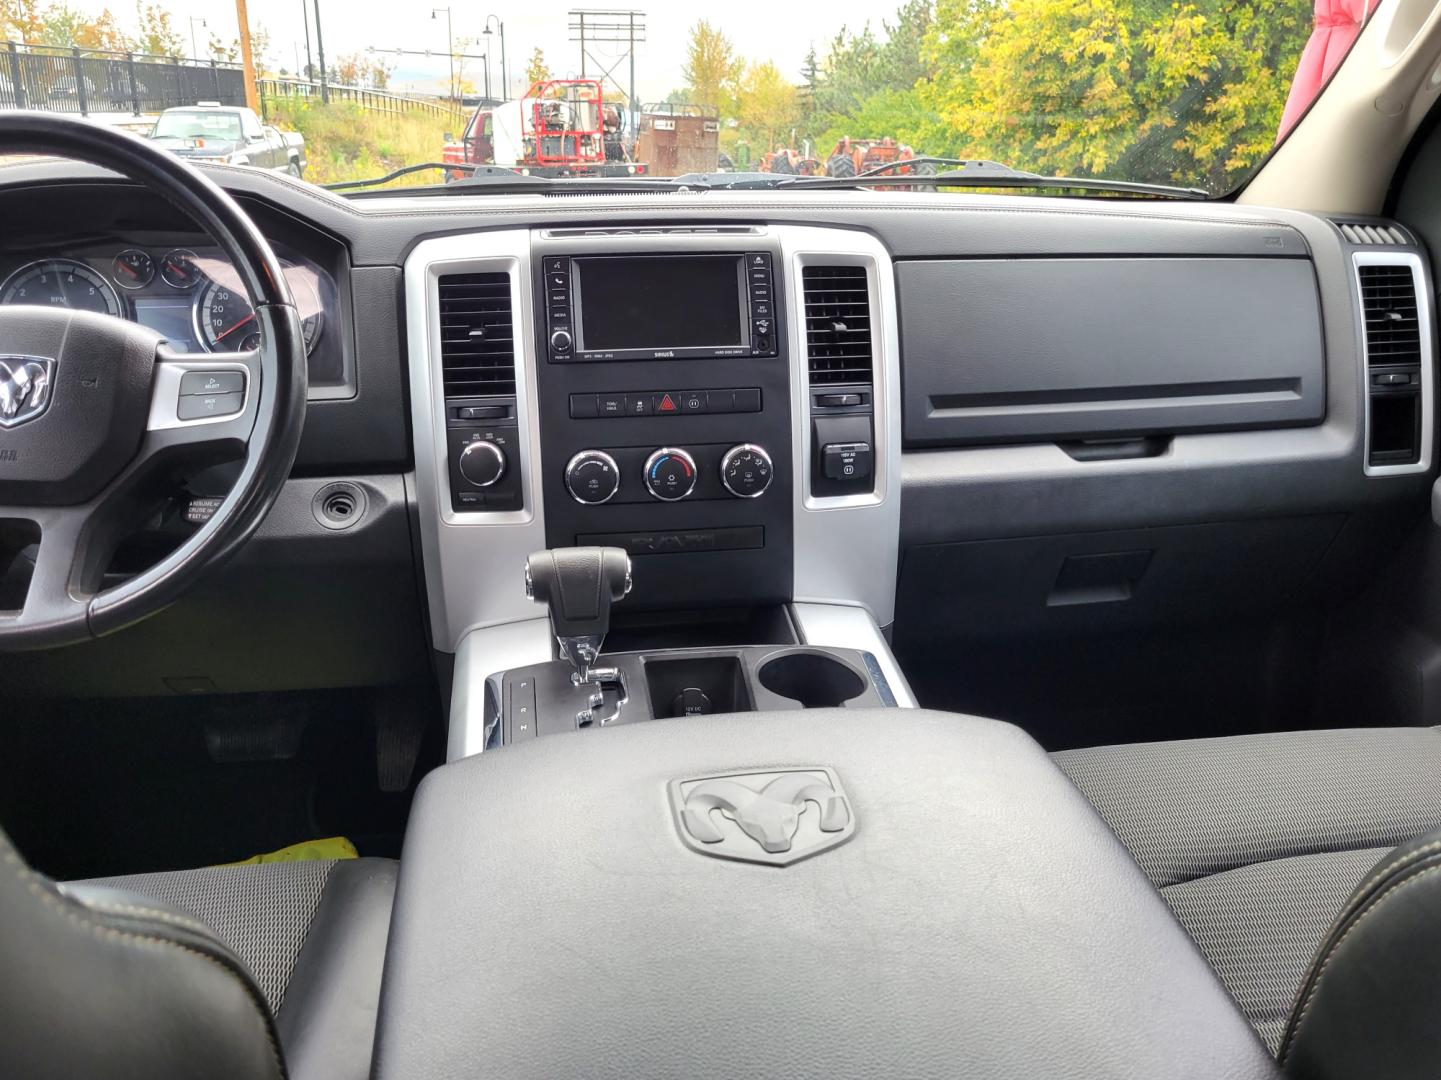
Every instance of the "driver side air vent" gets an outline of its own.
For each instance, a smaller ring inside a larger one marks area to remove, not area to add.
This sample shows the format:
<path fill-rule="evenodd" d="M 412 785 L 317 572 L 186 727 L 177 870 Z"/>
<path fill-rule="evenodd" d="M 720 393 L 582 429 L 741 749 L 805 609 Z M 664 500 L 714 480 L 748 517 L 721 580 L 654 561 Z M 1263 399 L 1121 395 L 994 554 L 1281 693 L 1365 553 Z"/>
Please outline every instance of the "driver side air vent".
<path fill-rule="evenodd" d="M 449 398 L 482 395 L 514 395 L 516 391 L 513 325 L 510 275 L 504 272 L 443 275 L 438 281 L 442 361 L 445 396 Z"/>
<path fill-rule="evenodd" d="M 803 270 L 803 284 L 809 378 L 811 387 L 835 384 L 870 383 L 872 376 L 872 348 L 867 269 L 862 266 L 806 266 Z"/>

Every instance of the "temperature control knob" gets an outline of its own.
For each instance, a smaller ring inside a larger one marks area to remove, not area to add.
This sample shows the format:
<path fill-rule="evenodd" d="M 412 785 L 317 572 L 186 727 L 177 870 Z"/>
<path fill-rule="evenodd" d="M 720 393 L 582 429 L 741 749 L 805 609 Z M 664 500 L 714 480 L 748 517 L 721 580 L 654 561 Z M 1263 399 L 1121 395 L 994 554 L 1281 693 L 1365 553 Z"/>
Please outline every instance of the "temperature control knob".
<path fill-rule="evenodd" d="M 566 468 L 564 478 L 566 486 L 572 497 L 582 504 L 595 505 L 605 503 L 615 495 L 619 487 L 620 473 L 616 461 L 609 454 L 599 450 L 584 450 L 573 456 Z"/>
<path fill-rule="evenodd" d="M 551 334 L 550 343 L 552 350 L 557 353 L 565 353 L 570 351 L 573 343 L 573 338 L 569 331 L 562 329 L 557 329 Z"/>
<path fill-rule="evenodd" d="M 721 460 L 720 473 L 722 483 L 732 494 L 742 498 L 756 498 L 765 492 L 773 479 L 773 464 L 767 452 L 760 446 L 753 444 L 740 444 L 727 451 Z"/>
<path fill-rule="evenodd" d="M 691 494 L 696 484 L 697 470 L 693 457 L 683 449 L 667 447 L 656 450 L 645 462 L 645 485 L 652 495 L 664 501 L 678 501 Z"/>
<path fill-rule="evenodd" d="M 480 440 L 467 443 L 459 458 L 458 467 L 461 474 L 471 485 L 478 487 L 488 487 L 499 481 L 506 471 L 507 462 L 504 452 L 492 442 Z"/>

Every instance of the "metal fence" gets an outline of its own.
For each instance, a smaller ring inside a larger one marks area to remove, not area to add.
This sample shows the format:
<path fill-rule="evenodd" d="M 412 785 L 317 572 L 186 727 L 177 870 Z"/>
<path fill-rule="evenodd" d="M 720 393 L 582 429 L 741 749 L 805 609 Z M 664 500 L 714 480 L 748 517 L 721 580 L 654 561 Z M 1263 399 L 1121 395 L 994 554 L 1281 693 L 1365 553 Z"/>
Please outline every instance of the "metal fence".
<path fill-rule="evenodd" d="M 0 42 L 0 108 L 38 109 L 82 115 L 98 113 L 125 113 L 137 115 L 213 100 L 225 105 L 245 105 L 244 71 L 239 65 L 161 56 L 33 46 Z"/>
<path fill-rule="evenodd" d="M 454 116 L 458 109 L 454 102 L 412 98 L 382 90 L 305 81 L 293 79 L 266 79 L 257 79 L 258 91 L 264 103 L 274 101 L 340 101 L 353 103 L 366 110 L 396 115 L 406 113 L 423 113 L 444 117 Z"/>

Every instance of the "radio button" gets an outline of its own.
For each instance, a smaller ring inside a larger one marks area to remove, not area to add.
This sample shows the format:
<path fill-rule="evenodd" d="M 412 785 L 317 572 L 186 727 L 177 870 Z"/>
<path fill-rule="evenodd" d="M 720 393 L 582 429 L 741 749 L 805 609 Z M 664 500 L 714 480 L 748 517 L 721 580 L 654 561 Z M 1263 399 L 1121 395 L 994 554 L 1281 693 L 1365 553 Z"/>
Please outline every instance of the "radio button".
<path fill-rule="evenodd" d="M 770 271 L 768 268 L 764 269 L 756 269 L 752 268 L 748 273 L 749 280 L 752 285 L 764 285 L 769 286 L 771 282 Z"/>
<path fill-rule="evenodd" d="M 752 318 L 769 318 L 772 314 L 772 304 L 768 301 L 757 301 L 752 304 L 751 309 Z"/>
<path fill-rule="evenodd" d="M 573 339 L 569 331 L 564 329 L 557 329 L 551 333 L 550 341 L 551 349 L 558 353 L 567 353 L 571 350 Z"/>
<path fill-rule="evenodd" d="M 753 253 L 748 258 L 748 266 L 755 268 L 764 267 L 769 269 L 770 263 L 770 258 L 768 254 L 764 253 Z"/>
<path fill-rule="evenodd" d="M 568 272 L 568 260 L 563 257 L 549 257 L 544 260 L 545 272 L 548 274 L 557 272 L 562 273 Z"/>
<path fill-rule="evenodd" d="M 752 284 L 750 291 L 750 297 L 752 302 L 759 301 L 771 301 L 771 287 L 767 285 L 758 285 Z"/>
<path fill-rule="evenodd" d="M 682 500 L 694 490 L 698 478 L 694 459 L 683 449 L 666 447 L 657 450 L 649 456 L 645 464 L 644 481 L 651 494 L 660 500 L 670 502 Z"/>
<path fill-rule="evenodd" d="M 727 390 L 710 390 L 706 392 L 707 408 L 708 413 L 728 413 L 733 411 L 733 391 Z"/>

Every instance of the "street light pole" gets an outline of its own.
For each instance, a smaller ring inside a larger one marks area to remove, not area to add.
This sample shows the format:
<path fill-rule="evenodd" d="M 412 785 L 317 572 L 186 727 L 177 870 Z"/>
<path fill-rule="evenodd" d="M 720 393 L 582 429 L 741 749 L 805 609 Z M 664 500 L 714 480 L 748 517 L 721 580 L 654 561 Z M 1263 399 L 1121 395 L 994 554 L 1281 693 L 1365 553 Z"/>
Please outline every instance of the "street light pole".
<path fill-rule="evenodd" d="M 196 42 L 195 25 L 198 22 L 202 28 L 208 28 L 207 21 L 203 18 L 192 17 L 189 17 L 190 31 L 192 42 L 192 58 L 199 60 L 200 56 Z"/>
<path fill-rule="evenodd" d="M 452 14 L 450 6 L 443 8 L 433 8 L 431 12 L 432 21 L 436 18 L 437 14 L 442 11 L 447 15 L 447 51 L 450 58 L 450 96 L 453 102 L 458 98 L 455 76 L 455 60 L 452 27 Z"/>
<path fill-rule="evenodd" d="M 315 30 L 318 59 L 320 82 L 321 100 L 323 104 L 328 104 L 329 99 L 321 23 L 320 8 L 320 0 L 314 0 L 315 8 Z"/>
<path fill-rule="evenodd" d="M 498 26 L 501 51 L 501 73 L 502 85 L 501 98 L 509 100 L 509 87 L 508 68 L 506 58 L 506 46 L 504 24 L 497 16 L 491 14 L 486 17 L 484 34 L 488 37 L 492 32 L 490 26 L 491 21 L 494 20 Z"/>
<path fill-rule="evenodd" d="M 314 79 L 311 52 L 309 0 L 302 0 L 302 11 L 304 24 L 306 65 L 302 74 L 307 82 Z"/>

